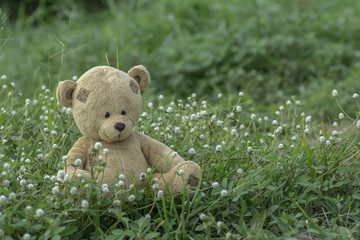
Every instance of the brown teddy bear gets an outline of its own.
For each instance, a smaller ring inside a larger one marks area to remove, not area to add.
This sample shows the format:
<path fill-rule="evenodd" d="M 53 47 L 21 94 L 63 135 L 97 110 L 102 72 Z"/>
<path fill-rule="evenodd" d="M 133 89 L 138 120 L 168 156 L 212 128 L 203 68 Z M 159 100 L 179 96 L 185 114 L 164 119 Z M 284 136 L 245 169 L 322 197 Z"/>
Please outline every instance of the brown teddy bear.
<path fill-rule="evenodd" d="M 119 181 L 118 175 L 123 174 L 125 178 L 125 188 L 134 183 L 138 188 L 142 178 L 150 166 L 157 172 L 151 176 L 157 178 L 159 187 L 165 194 L 169 191 L 173 194 L 181 193 L 186 185 L 197 186 L 201 172 L 199 165 L 191 161 L 186 161 L 180 156 L 173 154 L 173 150 L 161 143 L 133 129 L 139 118 L 142 110 L 142 100 L 141 91 L 147 88 L 150 83 L 150 75 L 146 68 L 140 65 L 132 68 L 126 73 L 115 68 L 104 66 L 97 66 L 87 71 L 76 82 L 68 80 L 59 83 L 56 93 L 59 103 L 66 107 L 72 107 L 73 116 L 78 127 L 83 136 L 77 141 L 68 153 L 67 166 L 64 170 L 71 176 L 77 177 L 80 173 L 84 177 L 91 178 L 91 171 L 95 169 L 98 157 L 93 151 L 95 143 L 100 142 L 103 147 L 98 153 L 106 164 L 105 169 L 99 174 L 95 176 L 100 184 L 111 184 Z M 80 166 L 74 166 L 77 159 L 83 160 L 77 162 Z"/>

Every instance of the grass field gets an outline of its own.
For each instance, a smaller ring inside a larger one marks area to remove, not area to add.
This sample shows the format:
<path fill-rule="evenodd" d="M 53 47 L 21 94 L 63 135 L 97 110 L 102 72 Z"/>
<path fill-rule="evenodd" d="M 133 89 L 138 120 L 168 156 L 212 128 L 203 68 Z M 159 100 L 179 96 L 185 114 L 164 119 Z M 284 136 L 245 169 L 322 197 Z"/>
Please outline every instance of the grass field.
<path fill-rule="evenodd" d="M 1 14 L 0 47 L 0 231 L 0 239 L 281 239 L 360 239 L 360 182 L 359 99 L 358 95 L 360 66 L 360 1 L 219 1 L 162 0 L 154 2 L 147 1 L 107 2 L 110 8 L 104 7 L 98 12 L 87 11 L 70 1 L 39 8 L 31 14 L 19 13 L 16 19 L 9 21 Z M 93 181 L 70 180 L 63 172 L 67 152 L 80 136 L 70 110 L 57 104 L 54 90 L 60 80 L 71 79 L 93 66 L 108 64 L 126 70 L 137 64 L 144 64 L 149 68 L 153 81 L 151 87 L 144 94 L 144 112 L 136 129 L 170 146 L 186 159 L 195 161 L 203 168 L 202 177 L 193 200 L 184 195 L 167 199 L 152 190 L 153 182 L 145 179 L 146 187 L 142 189 L 124 189 L 118 185 L 106 187 L 99 186 Z"/>

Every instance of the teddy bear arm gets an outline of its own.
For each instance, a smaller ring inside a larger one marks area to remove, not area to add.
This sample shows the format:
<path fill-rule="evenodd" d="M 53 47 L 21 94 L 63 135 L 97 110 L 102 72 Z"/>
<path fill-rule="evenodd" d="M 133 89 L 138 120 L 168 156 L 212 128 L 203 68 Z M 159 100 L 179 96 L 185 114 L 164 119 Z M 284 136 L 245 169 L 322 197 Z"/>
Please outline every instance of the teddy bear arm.
<path fill-rule="evenodd" d="M 76 142 L 70 150 L 68 154 L 67 153 L 68 158 L 66 162 L 66 172 L 70 175 L 74 175 L 78 173 L 81 173 L 89 176 L 85 176 L 87 177 L 91 176 L 84 171 L 86 163 L 87 163 L 87 150 L 89 147 L 89 142 L 87 138 L 83 137 Z M 76 159 L 80 159 L 82 160 L 82 164 L 78 167 L 74 167 Z"/>
<path fill-rule="evenodd" d="M 145 157 L 149 165 L 153 167 L 158 171 L 163 173 L 167 172 L 175 166 L 180 163 L 185 162 L 183 158 L 178 155 L 174 157 L 172 156 L 173 150 L 164 144 L 157 141 L 143 134 L 138 133 L 138 137 L 140 141 L 142 150 Z"/>

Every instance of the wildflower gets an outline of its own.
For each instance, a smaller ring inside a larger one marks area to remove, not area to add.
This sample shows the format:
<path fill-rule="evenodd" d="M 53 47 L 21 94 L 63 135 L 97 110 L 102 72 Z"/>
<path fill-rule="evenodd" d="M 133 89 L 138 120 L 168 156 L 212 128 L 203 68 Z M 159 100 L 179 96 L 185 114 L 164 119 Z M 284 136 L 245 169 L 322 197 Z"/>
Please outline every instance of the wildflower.
<path fill-rule="evenodd" d="M 151 102 L 148 103 L 148 108 L 151 109 L 153 109 L 153 103 Z"/>
<path fill-rule="evenodd" d="M 281 105 L 279 108 L 280 111 L 284 110 L 284 106 Z"/>
<path fill-rule="evenodd" d="M 222 221 L 218 221 L 217 223 L 217 227 L 220 228 L 222 228 L 223 224 L 223 222 Z"/>
<path fill-rule="evenodd" d="M 164 99 L 164 96 L 163 95 L 159 95 L 159 99 L 162 100 Z"/>
<path fill-rule="evenodd" d="M 356 93 L 354 93 L 352 97 L 355 99 L 356 98 L 358 98 L 358 94 Z"/>
<path fill-rule="evenodd" d="M 78 192 L 78 191 L 76 187 L 72 187 L 70 190 L 70 194 L 72 195 L 76 195 Z"/>
<path fill-rule="evenodd" d="M 305 118 L 305 122 L 309 123 L 310 121 L 311 123 L 311 115 L 310 115 Z"/>
<path fill-rule="evenodd" d="M 103 148 L 102 144 L 100 143 L 102 142 L 96 142 L 94 146 L 96 150 L 99 150 Z"/>
<path fill-rule="evenodd" d="M 0 198 L 0 205 L 5 203 L 5 202 L 7 198 L 5 195 L 1 195 Z"/>
<path fill-rule="evenodd" d="M 238 170 L 237 168 L 237 173 L 238 175 L 242 175 L 244 173 L 243 169 L 239 168 Z"/>
<path fill-rule="evenodd" d="M 168 113 L 172 113 L 173 111 L 172 107 L 168 107 L 167 111 Z"/>
<path fill-rule="evenodd" d="M 25 233 L 23 236 L 23 240 L 30 240 L 31 239 L 31 235 L 29 233 Z"/>
<path fill-rule="evenodd" d="M 52 194 L 57 195 L 59 192 L 59 188 L 60 187 L 56 186 L 52 188 Z"/>
<path fill-rule="evenodd" d="M 286 103 L 286 105 L 289 105 L 287 106 L 291 105 L 291 100 L 287 100 Z"/>
<path fill-rule="evenodd" d="M 319 136 L 321 137 L 319 139 L 320 143 L 322 143 L 327 139 L 323 136 Z"/>
<path fill-rule="evenodd" d="M 219 100 L 222 96 L 222 94 L 220 92 L 218 95 Z"/>
<path fill-rule="evenodd" d="M 203 213 L 202 214 L 201 213 L 199 217 L 201 221 L 205 221 L 207 219 L 207 215 Z"/>
<path fill-rule="evenodd" d="M 238 94 L 240 97 L 244 96 L 244 93 L 243 92 L 239 92 Z"/>
<path fill-rule="evenodd" d="M 215 151 L 220 152 L 222 151 L 222 145 L 217 145 L 215 149 Z"/>
<path fill-rule="evenodd" d="M 301 103 L 300 99 L 299 101 L 298 99 L 295 103 L 296 105 L 300 105 Z"/>
<path fill-rule="evenodd" d="M 280 111 L 275 111 L 275 115 L 280 116 L 281 115 Z"/>
<path fill-rule="evenodd" d="M 192 155 L 194 155 L 196 152 L 194 148 L 190 148 L 189 150 L 189 154 Z"/>
<path fill-rule="evenodd" d="M 26 180 L 22 179 L 20 182 L 21 187 L 22 186 L 26 186 L 27 183 Z"/>
<path fill-rule="evenodd" d="M 359 129 L 360 127 L 360 119 L 359 121 L 357 121 L 356 125 Z"/>
<path fill-rule="evenodd" d="M 236 112 L 241 112 L 242 111 L 242 107 L 240 106 L 236 106 Z"/>
<path fill-rule="evenodd" d="M 65 161 L 70 157 L 66 156 L 63 156 L 62 159 L 64 161 Z"/>
<path fill-rule="evenodd" d="M 77 76 L 73 76 L 72 79 L 74 81 L 78 80 L 78 77 Z"/>
<path fill-rule="evenodd" d="M 150 214 L 146 214 L 144 218 L 147 219 L 151 219 L 151 215 Z"/>
<path fill-rule="evenodd" d="M 12 191 L 9 195 L 9 199 L 11 200 L 15 200 L 16 196 L 17 195 L 13 192 Z"/>
<path fill-rule="evenodd" d="M 159 187 L 160 186 L 156 183 L 155 182 L 152 186 L 153 191 L 154 190 L 157 190 Z"/>
<path fill-rule="evenodd" d="M 278 134 L 282 133 L 282 127 L 278 127 L 275 132 Z"/>
<path fill-rule="evenodd" d="M 335 99 L 338 95 L 338 91 L 334 89 L 332 92 L 332 95 Z"/>
<path fill-rule="evenodd" d="M 227 240 L 228 239 L 231 239 L 232 238 L 232 234 L 229 232 L 227 232 L 225 236 Z"/>
<path fill-rule="evenodd" d="M 208 144 L 205 144 L 203 147 L 206 149 L 210 147 Z"/>
<path fill-rule="evenodd" d="M 119 176 L 119 180 L 120 180 L 124 181 L 125 179 L 125 178 L 124 174 L 120 174 Z"/>
<path fill-rule="evenodd" d="M 181 132 L 180 127 L 175 127 L 174 130 L 175 135 L 176 134 L 180 134 Z"/>
<path fill-rule="evenodd" d="M 36 217 L 42 217 L 44 215 L 44 211 L 40 208 L 36 210 Z"/>
<path fill-rule="evenodd" d="M 185 175 L 185 173 L 183 169 L 181 169 L 176 173 L 181 176 Z"/>
<path fill-rule="evenodd" d="M 237 130 L 236 129 L 232 129 L 231 131 L 231 135 L 235 136 L 236 134 L 237 136 Z"/>
<path fill-rule="evenodd" d="M 164 195 L 162 190 L 159 190 L 157 194 L 157 196 L 160 198 L 164 196 L 162 195 Z"/>
<path fill-rule="evenodd" d="M 178 156 L 178 153 L 176 152 L 174 152 L 170 155 L 174 158 Z"/>
<path fill-rule="evenodd" d="M 57 131 L 53 130 L 51 132 L 52 135 L 56 135 L 57 133 Z"/>
<path fill-rule="evenodd" d="M 72 114 L 72 109 L 71 108 L 67 108 L 66 112 L 68 115 Z"/>
<path fill-rule="evenodd" d="M 277 125 L 278 123 L 278 121 L 277 120 L 273 120 L 272 123 L 273 125 Z"/>
<path fill-rule="evenodd" d="M 53 144 L 52 147 L 54 149 L 58 148 L 58 145 L 57 144 Z"/>
<path fill-rule="evenodd" d="M 130 202 L 133 202 L 136 198 L 134 194 L 131 194 L 128 198 L 129 203 Z"/>
<path fill-rule="evenodd" d="M 10 164 L 9 163 L 5 163 L 4 165 L 4 169 L 7 170 L 11 169 L 10 168 Z"/>
<path fill-rule="evenodd" d="M 57 174 L 57 177 L 62 178 L 65 176 L 65 171 L 63 170 L 59 170 Z"/>
<path fill-rule="evenodd" d="M 228 193 L 227 190 L 222 190 L 220 194 L 221 194 L 222 198 L 223 197 L 227 196 Z"/>
<path fill-rule="evenodd" d="M 83 200 L 81 204 L 81 206 L 83 209 L 87 209 L 89 206 L 89 204 L 87 200 Z"/>
<path fill-rule="evenodd" d="M 109 149 L 105 148 L 103 151 L 103 153 L 104 155 L 108 155 L 110 153 Z"/>
<path fill-rule="evenodd" d="M 193 121 L 195 121 L 197 118 L 195 114 L 191 114 L 190 119 Z"/>
<path fill-rule="evenodd" d="M 145 180 L 147 176 L 147 174 L 145 173 L 141 173 L 140 176 L 140 180 Z"/>
<path fill-rule="evenodd" d="M 253 148 L 249 146 L 247 149 L 248 153 L 249 152 L 253 151 Z"/>
<path fill-rule="evenodd" d="M 1 80 L 6 80 L 7 78 L 7 76 L 6 75 L 2 75 L 1 78 Z"/>
<path fill-rule="evenodd" d="M 116 200 L 112 203 L 116 206 L 120 206 L 121 202 L 120 200 Z"/>
<path fill-rule="evenodd" d="M 283 144 L 279 144 L 278 147 L 279 149 L 283 149 L 284 147 L 284 145 Z"/>
<path fill-rule="evenodd" d="M 343 113 L 339 113 L 339 119 L 343 119 L 344 118 L 344 114 Z"/>
<path fill-rule="evenodd" d="M 76 158 L 74 165 L 77 167 L 81 167 L 82 163 L 82 160 L 78 158 L 77 160 Z"/>
<path fill-rule="evenodd" d="M 214 189 L 218 187 L 219 187 L 219 183 L 218 182 L 214 182 L 213 181 L 212 186 Z"/>
<path fill-rule="evenodd" d="M 251 120 L 255 120 L 256 119 L 256 115 L 255 114 L 251 114 L 250 118 Z"/>

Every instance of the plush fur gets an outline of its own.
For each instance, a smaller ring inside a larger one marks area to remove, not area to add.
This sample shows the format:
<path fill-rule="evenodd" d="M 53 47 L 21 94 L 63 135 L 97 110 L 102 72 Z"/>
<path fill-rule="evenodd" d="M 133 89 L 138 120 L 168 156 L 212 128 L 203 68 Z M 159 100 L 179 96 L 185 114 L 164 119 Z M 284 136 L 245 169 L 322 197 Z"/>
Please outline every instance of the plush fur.
<path fill-rule="evenodd" d="M 65 170 L 68 174 L 75 177 L 80 173 L 85 177 L 91 178 L 91 167 L 95 171 L 97 167 L 96 160 L 97 156 L 92 151 L 96 142 L 101 142 L 104 148 L 110 149 L 108 155 L 103 154 L 103 149 L 99 152 L 106 164 L 105 170 L 96 176 L 100 184 L 105 183 L 109 185 L 118 181 L 117 175 L 125 174 L 125 188 L 134 183 L 138 188 L 140 181 L 140 173 L 146 173 L 148 166 L 153 168 L 158 172 L 152 176 L 158 178 L 159 189 L 163 190 L 166 195 L 169 191 L 173 194 L 177 194 L 183 191 L 185 185 L 197 186 L 201 171 L 199 165 L 191 161 L 186 161 L 180 156 L 172 157 L 173 150 L 161 143 L 141 133 L 134 131 L 133 128 L 139 119 L 142 108 L 142 102 L 141 91 L 145 90 L 150 83 L 150 75 L 144 66 L 135 66 L 126 73 L 117 69 L 106 66 L 99 66 L 91 69 L 81 76 L 77 82 L 67 80 L 59 83 L 56 93 L 58 101 L 64 106 L 72 108 L 75 121 L 80 131 L 83 135 L 74 145 L 68 154 L 67 166 Z M 82 166 L 75 168 L 74 163 L 77 158 L 82 159 Z M 181 169 L 186 173 L 182 176 L 176 173 Z"/>

